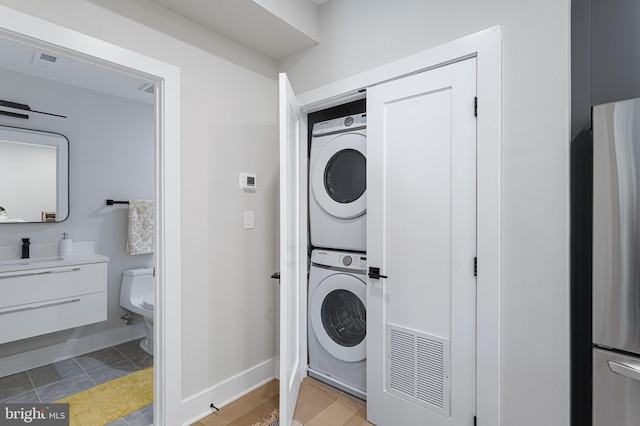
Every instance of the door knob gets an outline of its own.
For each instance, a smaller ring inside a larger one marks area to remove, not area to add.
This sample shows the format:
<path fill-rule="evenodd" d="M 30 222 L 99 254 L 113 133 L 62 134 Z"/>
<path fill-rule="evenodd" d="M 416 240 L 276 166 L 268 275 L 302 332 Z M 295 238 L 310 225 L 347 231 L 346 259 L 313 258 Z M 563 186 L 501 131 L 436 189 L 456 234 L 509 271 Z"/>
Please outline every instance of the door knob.
<path fill-rule="evenodd" d="M 388 278 L 388 276 L 380 274 L 380 268 L 378 267 L 369 267 L 369 271 L 368 276 L 373 279 Z"/>
<path fill-rule="evenodd" d="M 276 272 L 271 275 L 271 278 L 280 280 L 280 273 L 278 272 Z"/>

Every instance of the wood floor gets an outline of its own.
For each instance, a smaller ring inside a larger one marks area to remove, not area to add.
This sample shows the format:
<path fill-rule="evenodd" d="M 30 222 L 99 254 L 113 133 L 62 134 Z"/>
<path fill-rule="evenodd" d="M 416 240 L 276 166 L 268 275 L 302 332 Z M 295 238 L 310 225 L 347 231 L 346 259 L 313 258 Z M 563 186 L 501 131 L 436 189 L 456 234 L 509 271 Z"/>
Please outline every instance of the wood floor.
<path fill-rule="evenodd" d="M 361 400 L 307 376 L 303 381 L 296 407 L 294 418 L 299 421 L 305 426 L 351 426 L 372 425 L 366 421 L 366 403 Z M 195 423 L 191 426 L 250 426 L 263 421 L 274 409 L 278 408 L 278 390 L 279 384 L 276 379 L 270 382 Z"/>
<path fill-rule="evenodd" d="M 303 381 L 297 403 L 294 418 L 299 421 L 305 426 L 350 426 L 373 425 L 366 420 L 366 402 L 325 384 L 307 376 Z"/>

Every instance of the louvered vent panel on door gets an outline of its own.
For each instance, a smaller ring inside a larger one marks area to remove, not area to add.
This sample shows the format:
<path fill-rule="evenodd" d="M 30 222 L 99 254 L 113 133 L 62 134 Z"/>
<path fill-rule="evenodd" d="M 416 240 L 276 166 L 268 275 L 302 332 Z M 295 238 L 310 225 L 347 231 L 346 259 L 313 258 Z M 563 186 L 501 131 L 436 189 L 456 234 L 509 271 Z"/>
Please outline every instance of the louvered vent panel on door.
<path fill-rule="evenodd" d="M 416 397 L 433 405 L 440 408 L 444 407 L 444 387 L 445 381 L 444 360 L 444 346 L 441 342 L 437 342 L 421 337 L 417 337 L 417 378 Z"/>
<path fill-rule="evenodd" d="M 415 344 L 413 336 L 392 329 L 390 336 L 390 342 L 389 347 L 390 353 L 388 369 L 390 369 L 389 382 L 389 386 L 393 389 L 411 396 L 413 396 L 415 388 L 414 360 Z"/>
<path fill-rule="evenodd" d="M 449 357 L 449 340 L 440 337 L 393 325 L 387 324 L 387 335 L 386 391 L 390 393 L 443 415 L 449 417 L 450 377 L 449 370 L 450 366 Z"/>

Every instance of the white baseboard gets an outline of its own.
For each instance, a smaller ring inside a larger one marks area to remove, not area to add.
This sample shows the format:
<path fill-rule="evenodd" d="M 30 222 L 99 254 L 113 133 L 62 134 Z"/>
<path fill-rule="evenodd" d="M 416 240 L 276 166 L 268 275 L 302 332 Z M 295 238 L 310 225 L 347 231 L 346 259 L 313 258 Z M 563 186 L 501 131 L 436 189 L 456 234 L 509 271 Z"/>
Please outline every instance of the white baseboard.
<path fill-rule="evenodd" d="M 216 411 L 209 407 L 211 403 L 215 404 L 217 408 L 221 408 L 248 393 L 267 383 L 275 378 L 275 358 L 272 358 L 230 378 L 192 396 L 182 401 L 182 419 L 191 419 L 184 421 L 183 426 L 191 425 L 206 416 Z"/>
<path fill-rule="evenodd" d="M 144 324 L 140 324 L 108 330 L 87 336 L 68 340 L 63 343 L 53 345 L 5 357 L 0 359 L 0 372 L 5 376 L 39 367 L 116 345 L 145 336 Z"/>

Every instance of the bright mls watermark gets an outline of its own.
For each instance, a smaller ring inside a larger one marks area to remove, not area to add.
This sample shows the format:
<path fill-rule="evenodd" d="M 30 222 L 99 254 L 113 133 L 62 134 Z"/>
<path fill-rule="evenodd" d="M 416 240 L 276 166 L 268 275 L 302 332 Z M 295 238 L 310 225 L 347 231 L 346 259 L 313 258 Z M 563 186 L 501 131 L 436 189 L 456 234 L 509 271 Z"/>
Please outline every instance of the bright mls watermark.
<path fill-rule="evenodd" d="M 0 426 L 26 425 L 47 426 L 69 426 L 69 404 L 52 403 L 48 404 L 24 403 L 0 403 Z"/>

